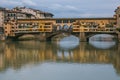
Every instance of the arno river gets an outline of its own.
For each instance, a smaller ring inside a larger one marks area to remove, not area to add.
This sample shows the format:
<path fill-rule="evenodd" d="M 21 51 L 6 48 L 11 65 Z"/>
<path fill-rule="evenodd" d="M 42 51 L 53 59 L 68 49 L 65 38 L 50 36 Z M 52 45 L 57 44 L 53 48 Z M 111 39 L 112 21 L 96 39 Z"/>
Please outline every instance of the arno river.
<path fill-rule="evenodd" d="M 65 38 L 58 42 L 55 41 L 51 42 L 29 41 L 8 42 L 0 42 L 0 80 L 120 80 L 120 43 L 116 43 L 115 41 L 91 41 L 87 43 L 85 42 L 79 42 L 77 39 Z"/>

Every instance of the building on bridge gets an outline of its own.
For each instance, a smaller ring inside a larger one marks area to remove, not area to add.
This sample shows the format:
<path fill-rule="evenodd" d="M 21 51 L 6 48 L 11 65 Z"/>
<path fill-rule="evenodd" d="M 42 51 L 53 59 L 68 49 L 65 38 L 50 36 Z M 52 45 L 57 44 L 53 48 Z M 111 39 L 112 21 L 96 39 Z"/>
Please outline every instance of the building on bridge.
<path fill-rule="evenodd" d="M 81 41 L 86 41 L 86 39 L 85 35 L 89 35 L 87 34 L 91 33 L 91 35 L 99 34 L 103 33 L 108 34 L 112 34 L 112 33 L 116 34 L 116 19 L 114 18 L 52 18 L 50 19 L 21 19 L 17 20 L 17 23 L 16 21 L 12 21 L 8 23 L 8 22 L 4 24 L 5 28 L 4 27 L 5 31 L 5 35 L 11 37 L 19 37 L 21 34 L 21 36 L 25 34 L 44 34 L 41 36 L 45 35 L 47 35 L 43 37 L 47 39 L 47 36 L 51 36 L 51 37 L 56 34 L 57 36 L 58 32 L 62 33 L 63 32 L 70 33 L 75 35 L 79 35 L 76 37 L 80 37 Z M 80 32 L 80 36 L 79 34 Z"/>

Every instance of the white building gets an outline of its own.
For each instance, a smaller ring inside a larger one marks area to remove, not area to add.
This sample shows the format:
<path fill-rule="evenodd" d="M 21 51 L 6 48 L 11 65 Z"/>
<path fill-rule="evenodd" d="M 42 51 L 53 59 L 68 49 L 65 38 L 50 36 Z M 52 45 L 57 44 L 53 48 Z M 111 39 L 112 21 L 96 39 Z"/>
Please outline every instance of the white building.
<path fill-rule="evenodd" d="M 22 12 L 18 11 L 6 10 L 5 17 L 5 21 L 13 20 L 22 19 L 34 19 L 36 17 L 34 15 Z"/>
<path fill-rule="evenodd" d="M 35 19 L 46 18 L 52 18 L 53 16 L 53 14 L 51 13 L 45 12 L 38 10 L 30 8 L 22 7 L 16 7 L 12 9 L 14 10 L 12 11 L 18 11 L 26 13 L 31 14 L 35 16 Z"/>

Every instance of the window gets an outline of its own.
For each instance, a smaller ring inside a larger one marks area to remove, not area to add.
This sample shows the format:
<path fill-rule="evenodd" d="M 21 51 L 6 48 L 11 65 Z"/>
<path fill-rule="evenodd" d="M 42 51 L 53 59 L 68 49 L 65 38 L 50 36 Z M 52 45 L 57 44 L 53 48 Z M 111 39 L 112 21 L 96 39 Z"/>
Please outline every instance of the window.
<path fill-rule="evenodd" d="M 12 14 L 9 15 L 12 16 Z"/>
<path fill-rule="evenodd" d="M 42 26 L 39 27 L 42 28 Z"/>
<path fill-rule="evenodd" d="M 50 23 L 45 23 L 45 25 L 50 25 Z"/>
<path fill-rule="evenodd" d="M 11 28 L 14 29 L 14 27 Z"/>
<path fill-rule="evenodd" d="M 8 18 L 10 15 L 11 14 L 8 14 Z"/>
<path fill-rule="evenodd" d="M 14 30 L 10 31 L 13 32 L 14 32 Z"/>
<path fill-rule="evenodd" d="M 56 23 L 62 23 L 62 20 L 56 20 Z"/>
<path fill-rule="evenodd" d="M 17 15 L 13 14 L 14 17 Z"/>
<path fill-rule="evenodd" d="M 68 20 L 63 20 L 63 23 L 68 23 Z"/>
<path fill-rule="evenodd" d="M 44 26 L 44 28 L 50 28 L 50 26 Z"/>
<path fill-rule="evenodd" d="M 71 21 L 70 19 L 70 23 L 72 23 L 76 21 L 72 19 Z"/>

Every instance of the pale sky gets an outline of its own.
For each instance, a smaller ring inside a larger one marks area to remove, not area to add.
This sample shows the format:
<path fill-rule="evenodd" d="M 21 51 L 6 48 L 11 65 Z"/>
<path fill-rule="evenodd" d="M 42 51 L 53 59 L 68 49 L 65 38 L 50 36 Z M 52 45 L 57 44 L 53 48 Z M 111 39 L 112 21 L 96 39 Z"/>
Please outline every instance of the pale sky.
<path fill-rule="evenodd" d="M 115 9 L 119 6 L 120 6 L 120 0 L 0 0 L 0 6 L 3 7 L 12 8 L 16 6 L 24 6 L 37 9 L 47 12 L 50 12 L 54 14 L 54 17 L 63 17 L 68 18 L 72 17 L 76 18 L 83 17 L 112 17 L 114 14 Z"/>

